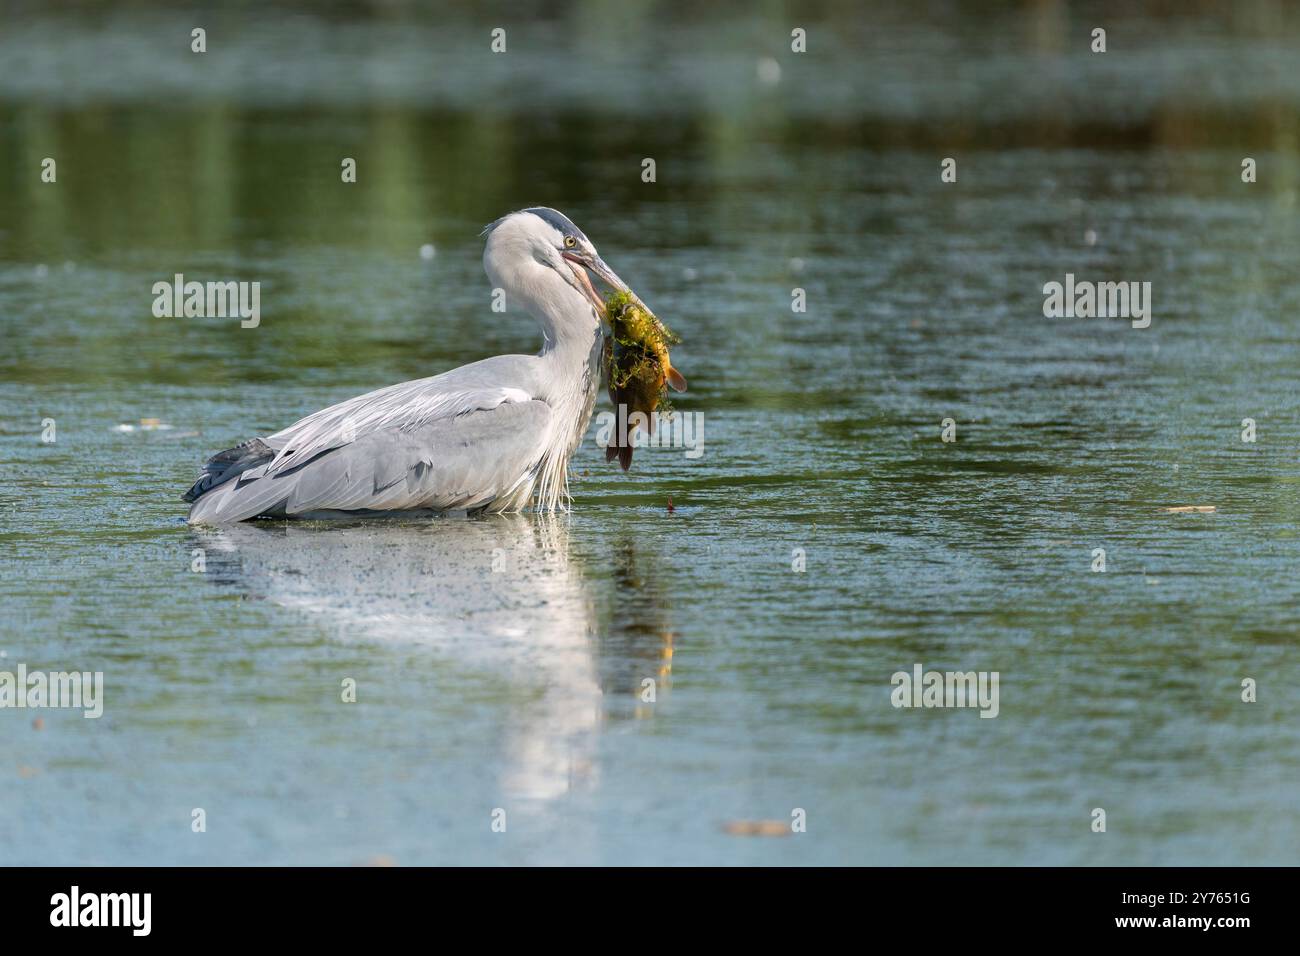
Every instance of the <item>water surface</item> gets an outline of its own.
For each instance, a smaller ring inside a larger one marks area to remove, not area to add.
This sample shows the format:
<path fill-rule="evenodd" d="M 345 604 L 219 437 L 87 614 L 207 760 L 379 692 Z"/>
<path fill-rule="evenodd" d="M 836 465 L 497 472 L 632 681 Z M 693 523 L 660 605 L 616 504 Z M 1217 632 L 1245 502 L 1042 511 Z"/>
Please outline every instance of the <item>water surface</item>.
<path fill-rule="evenodd" d="M 787 21 L 755 15 L 716 21 L 699 11 L 631 25 L 595 8 L 510 22 L 511 53 L 485 54 L 490 21 L 452 13 L 229 14 L 212 23 L 206 61 L 187 53 L 191 17 L 143 11 L 72 19 L 25 9 L 0 41 L 0 550 L 0 666 L 104 671 L 105 715 L 0 710 L 0 861 L 8 863 L 528 863 L 1239 864 L 1296 862 L 1300 684 L 1297 668 L 1297 210 L 1300 23 L 1279 4 L 1158 19 L 1106 10 L 1112 52 L 1087 52 L 1093 8 L 1046 4 L 977 18 L 942 7 L 866 18 L 829 3 L 812 20 L 810 53 L 789 54 Z M 368 389 L 540 344 L 528 316 L 492 312 L 477 230 L 507 210 L 539 202 L 563 209 L 685 340 L 673 359 L 692 383 L 676 407 L 705 415 L 704 455 L 644 449 L 628 475 L 605 463 L 592 431 L 575 458 L 571 516 L 328 524 L 263 522 L 220 531 L 187 529 L 180 496 L 205 455 Z M 999 671 L 1001 714 L 892 708 L 890 676 L 919 662 L 929 669 Z M 1152 282 L 1153 323 L 1042 317 L 1042 285 L 1065 276 Z M 262 282 L 262 321 L 153 318 L 151 284 L 175 275 Z M 805 809 L 807 833 L 767 839 L 729 834 L 732 821 L 787 819 Z M 43 157 L 58 157 L 58 184 L 38 181 Z M 941 157 L 958 158 L 958 183 L 940 183 Z M 339 182 L 343 156 L 358 158 L 358 183 Z M 1240 182 L 1241 157 L 1257 159 L 1258 183 Z M 1107 809 L 1108 833 L 1089 831 L 1093 807 Z M 1168 514 L 1175 505 L 1215 505 L 1214 514 Z M 1245 677 L 1259 682 L 1258 703 L 1239 701 Z M 645 156 L 657 158 L 657 183 L 639 178 Z M 190 832 L 193 808 L 206 810 L 207 833 Z M 791 289 L 806 290 L 807 312 L 791 312 Z"/>

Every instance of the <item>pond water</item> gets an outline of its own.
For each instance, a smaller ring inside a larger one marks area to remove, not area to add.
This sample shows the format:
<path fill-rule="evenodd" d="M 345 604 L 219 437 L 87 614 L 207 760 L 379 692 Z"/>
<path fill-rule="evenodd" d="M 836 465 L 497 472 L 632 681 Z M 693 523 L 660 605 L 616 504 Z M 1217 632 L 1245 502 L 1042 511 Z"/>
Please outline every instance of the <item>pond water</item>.
<path fill-rule="evenodd" d="M 716 19 L 685 6 L 673 22 L 623 19 L 598 5 L 507 21 L 508 53 L 488 53 L 490 22 L 469 14 L 234 12 L 208 23 L 208 53 L 190 53 L 190 18 L 144 10 L 73 17 L 20 8 L 0 54 L 0 669 L 103 671 L 105 714 L 0 709 L 0 862 L 24 864 L 684 863 L 1079 864 L 1295 863 L 1300 746 L 1297 260 L 1300 21 L 1278 4 L 1163 19 L 1107 16 L 1109 52 L 1089 52 L 1090 8 L 1049 3 L 987 17 L 926 9 L 868 19 L 830 3 L 809 24 L 809 53 L 792 54 L 783 18 Z M 593 429 L 575 457 L 571 515 L 332 523 L 259 522 L 222 530 L 190 530 L 180 497 L 204 456 L 343 398 L 497 353 L 536 351 L 540 339 L 528 315 L 492 312 L 478 229 L 504 212 L 535 203 L 560 207 L 684 340 L 673 359 L 691 383 L 675 408 L 703 415 L 702 454 L 645 448 L 627 475 L 605 461 Z M 891 675 L 914 668 L 999 672 L 1000 711 L 893 708 Z M 261 320 L 154 318 L 152 285 L 185 278 L 261 282 Z M 1044 283 L 1079 279 L 1151 282 L 1151 322 L 1043 316 Z M 751 837 L 754 821 L 787 821 L 804 810 L 807 832 Z M 357 183 L 341 183 L 342 158 L 357 159 Z M 57 159 L 57 182 L 40 182 L 43 158 Z M 942 158 L 956 158 L 957 182 L 941 182 Z M 1257 182 L 1241 182 L 1242 158 L 1257 160 Z"/>

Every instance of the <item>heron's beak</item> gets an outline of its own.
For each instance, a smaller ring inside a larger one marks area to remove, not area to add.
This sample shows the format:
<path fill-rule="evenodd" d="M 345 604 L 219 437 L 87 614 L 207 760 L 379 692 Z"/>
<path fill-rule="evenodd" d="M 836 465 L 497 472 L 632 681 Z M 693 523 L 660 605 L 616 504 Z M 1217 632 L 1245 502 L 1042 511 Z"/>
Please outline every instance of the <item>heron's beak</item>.
<path fill-rule="evenodd" d="M 584 290 L 592 300 L 599 314 L 603 316 L 605 311 L 605 303 L 595 291 L 585 271 L 590 270 L 600 281 L 615 291 L 628 294 L 635 304 L 653 316 L 653 313 L 618 275 L 598 256 L 566 251 L 562 253 L 563 257 L 583 268 L 577 269 L 580 283 L 584 285 Z"/>
<path fill-rule="evenodd" d="M 568 261 L 575 277 L 575 285 L 588 299 L 596 310 L 598 316 L 603 316 L 605 311 L 605 303 L 595 289 L 588 276 L 585 262 L 577 256 L 562 252 L 562 257 Z"/>

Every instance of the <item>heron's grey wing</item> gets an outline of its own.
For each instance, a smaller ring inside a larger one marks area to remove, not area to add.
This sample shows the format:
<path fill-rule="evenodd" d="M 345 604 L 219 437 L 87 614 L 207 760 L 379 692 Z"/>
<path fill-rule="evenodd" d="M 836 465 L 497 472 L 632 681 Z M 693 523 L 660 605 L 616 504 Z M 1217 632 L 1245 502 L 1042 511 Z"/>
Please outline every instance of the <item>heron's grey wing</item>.
<path fill-rule="evenodd" d="M 399 384 L 358 396 L 312 414 L 289 427 L 266 438 L 266 443 L 277 452 L 268 467 L 268 474 L 277 474 L 297 467 L 326 451 L 351 443 L 368 434 L 393 427 L 410 428 L 475 411 L 492 409 L 503 403 L 529 402 L 534 396 L 523 388 L 502 384 L 508 382 L 527 383 L 530 369 L 525 356 L 501 356 L 467 365 L 437 376 Z"/>
<path fill-rule="evenodd" d="M 495 406 L 421 423 L 372 428 L 348 443 L 334 445 L 288 467 L 275 468 L 275 461 L 247 470 L 196 499 L 188 519 L 193 523 L 225 524 L 263 515 L 294 515 L 320 511 L 399 510 L 414 509 L 469 510 L 512 497 L 532 479 L 541 459 L 553 412 L 543 401 L 506 401 Z"/>
<path fill-rule="evenodd" d="M 496 410 L 504 406 L 541 404 L 534 401 L 535 357 L 500 356 L 465 365 L 440 375 L 387 387 L 323 409 L 272 435 L 236 447 L 211 458 L 186 498 L 192 502 L 190 522 L 226 523 L 266 513 L 282 513 L 295 502 L 319 501 L 318 508 L 342 508 L 341 502 L 381 497 L 376 488 L 388 488 L 398 465 L 417 468 L 423 460 L 433 464 L 457 442 L 474 444 L 486 458 L 482 464 L 489 472 L 497 464 L 509 471 L 517 457 L 527 457 L 522 447 L 543 441 L 550 411 L 544 406 L 519 416 L 507 414 L 495 419 L 477 419 L 486 437 L 500 427 L 507 431 L 522 418 L 531 418 L 535 433 L 495 435 L 499 448 L 458 427 L 436 436 L 428 426 Z M 375 482 L 369 495 L 362 493 L 362 460 L 373 460 Z M 453 462 L 439 474 L 465 492 Z M 307 467 L 332 458 L 331 470 Z M 338 454 L 356 443 L 364 446 L 348 456 Z M 293 496 L 288 486 L 301 484 L 304 490 Z M 493 482 L 484 474 L 484 493 Z M 410 503 L 391 507 L 424 507 Z"/>

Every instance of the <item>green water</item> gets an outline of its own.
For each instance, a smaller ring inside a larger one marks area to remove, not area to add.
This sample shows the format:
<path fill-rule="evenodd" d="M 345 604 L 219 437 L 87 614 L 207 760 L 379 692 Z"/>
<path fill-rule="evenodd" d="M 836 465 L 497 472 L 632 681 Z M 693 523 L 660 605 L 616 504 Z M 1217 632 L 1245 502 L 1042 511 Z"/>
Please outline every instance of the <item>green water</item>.
<path fill-rule="evenodd" d="M 0 709 L 0 863 L 793 863 L 1084 864 L 1295 863 L 1300 752 L 1297 322 L 1299 20 L 1279 4 L 1163 19 L 1052 4 L 957 15 L 946 7 L 860 16 L 851 5 L 821 4 L 808 15 L 809 53 L 789 53 L 791 15 L 578 7 L 508 19 L 509 53 L 486 52 L 492 21 L 468 11 L 234 9 L 209 21 L 209 53 L 188 52 L 193 17 L 140 10 L 60 16 L 19 6 L 0 44 L 0 668 L 103 671 L 105 715 Z M 493 313 L 477 231 L 504 212 L 535 203 L 561 208 L 684 339 L 673 358 L 692 386 L 675 407 L 704 416 L 703 455 L 644 449 L 627 475 L 605 462 L 593 430 L 575 457 L 571 516 L 188 529 L 180 496 L 206 455 L 354 394 L 540 343 L 527 315 Z M 1065 277 L 1152 283 L 1152 322 L 1044 318 L 1042 285 Z M 151 285 L 173 277 L 261 282 L 261 321 L 154 318 Z M 925 668 L 1000 673 L 1000 713 L 891 707 L 891 674 Z M 787 820 L 804 809 L 808 831 L 771 839 L 728 833 L 734 821 Z M 1091 55 L 1086 37 L 1104 13 L 1111 51 Z M 341 158 L 358 159 L 358 182 L 340 182 Z M 944 156 L 957 158 L 958 182 L 939 181 Z M 1258 161 L 1258 182 L 1240 181 L 1244 156 Z M 40 182 L 43 158 L 57 159 L 57 183 Z M 656 158 L 657 182 L 641 182 L 642 158 Z M 1215 505 L 1211 514 L 1169 514 L 1179 505 Z"/>

